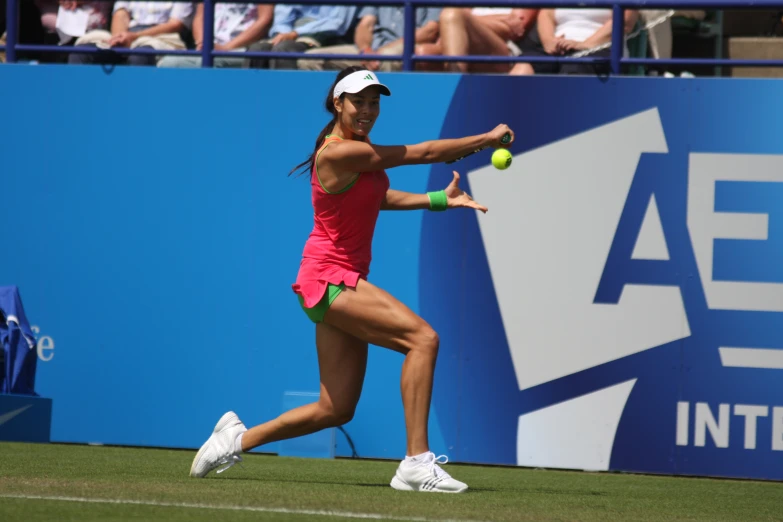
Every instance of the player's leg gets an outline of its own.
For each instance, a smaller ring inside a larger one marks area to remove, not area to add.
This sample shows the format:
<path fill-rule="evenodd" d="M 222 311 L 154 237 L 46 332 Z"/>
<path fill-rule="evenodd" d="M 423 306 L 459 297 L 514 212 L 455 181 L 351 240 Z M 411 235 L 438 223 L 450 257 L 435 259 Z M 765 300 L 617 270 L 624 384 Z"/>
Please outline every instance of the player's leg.
<path fill-rule="evenodd" d="M 402 371 L 401 388 L 408 429 L 407 451 L 409 455 L 417 455 L 429 451 L 427 428 L 433 377 L 438 348 L 438 336 L 428 324 L 387 292 L 361 279 L 355 289 L 346 288 L 333 303 L 325 315 L 324 321 L 356 337 L 376 345 L 392 349 L 406 355 Z"/>
<path fill-rule="evenodd" d="M 320 399 L 316 402 L 293 409 L 268 422 L 249 429 L 242 438 L 242 450 L 246 451 L 268 443 L 304 435 L 329 427 L 345 425 L 352 419 L 361 393 L 366 368 L 368 347 L 367 343 L 339 329 L 324 323 L 318 323 L 316 327 L 316 342 L 318 355 L 320 378 Z"/>
<path fill-rule="evenodd" d="M 316 340 L 320 377 L 320 396 L 318 401 L 289 411 L 272 420 L 247 430 L 234 412 L 228 412 L 219 421 L 210 437 L 200 449 L 193 461 L 190 474 L 194 477 L 203 477 L 212 470 L 222 466 L 226 469 L 241 459 L 239 455 L 244 451 L 272 442 L 309 434 L 328 427 L 342 425 L 351 420 L 361 393 L 367 363 L 367 343 L 330 325 L 316 324 Z"/>
<path fill-rule="evenodd" d="M 406 422 L 407 442 L 407 458 L 401 464 L 391 485 L 398 489 L 427 491 L 460 492 L 468 489 L 465 484 L 453 479 L 436 464 L 434 455 L 429 450 L 427 431 L 434 373 L 439 346 L 438 336 L 429 324 L 390 294 L 366 281 L 360 280 L 355 289 L 346 289 L 338 296 L 324 316 L 325 322 L 369 343 L 397 351 L 405 355 L 401 378 L 401 390 Z"/>

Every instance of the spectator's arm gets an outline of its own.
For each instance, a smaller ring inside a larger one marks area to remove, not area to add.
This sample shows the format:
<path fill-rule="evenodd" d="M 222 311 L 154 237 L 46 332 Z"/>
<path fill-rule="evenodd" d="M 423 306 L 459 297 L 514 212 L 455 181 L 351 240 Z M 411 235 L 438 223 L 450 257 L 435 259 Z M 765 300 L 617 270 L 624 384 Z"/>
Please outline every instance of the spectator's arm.
<path fill-rule="evenodd" d="M 419 44 L 424 43 L 434 43 L 438 39 L 439 33 L 439 22 L 430 20 L 421 27 L 416 29 L 415 34 L 415 43 Z"/>
<path fill-rule="evenodd" d="M 173 5 L 169 15 L 169 19 L 176 19 L 181 21 L 184 27 L 190 29 L 192 25 L 194 9 L 194 3 L 177 1 L 172 4 Z"/>
<path fill-rule="evenodd" d="M 293 24 L 297 17 L 297 13 L 292 5 L 279 4 L 274 7 L 274 21 L 269 32 L 269 36 L 274 36 L 278 34 L 288 33 L 293 31 Z"/>
<path fill-rule="evenodd" d="M 267 35 L 272 22 L 273 10 L 273 6 L 269 4 L 258 6 L 258 18 L 254 23 L 230 41 L 222 46 L 222 50 L 230 50 L 246 46 L 262 39 Z"/>
<path fill-rule="evenodd" d="M 439 20 L 442 9 L 438 8 L 429 7 L 427 8 L 423 8 L 426 14 L 422 20 L 421 27 L 417 28 L 415 35 L 415 43 L 432 43 L 436 42 L 439 36 L 440 25 Z"/>
<path fill-rule="evenodd" d="M 188 27 L 192 19 L 193 11 L 193 4 L 185 2 L 174 2 L 174 6 L 170 12 L 170 17 L 168 21 L 151 27 L 141 31 L 129 33 L 127 30 L 128 24 L 125 25 L 125 31 L 114 33 L 114 22 L 112 25 L 112 33 L 116 36 L 110 41 L 110 45 L 129 46 L 134 41 L 142 36 L 152 36 L 170 33 L 177 33 Z M 115 16 L 121 12 L 115 11 Z M 114 6 L 117 8 L 119 2 Z M 203 22 L 201 26 L 203 31 Z"/>
<path fill-rule="evenodd" d="M 547 54 L 555 54 L 555 46 L 558 39 L 555 35 L 555 29 L 556 25 L 554 15 L 554 9 L 541 9 L 537 19 L 537 27 L 542 46 Z"/>
<path fill-rule="evenodd" d="M 199 3 L 196 8 L 192 24 L 192 34 L 197 50 L 201 50 L 203 46 L 204 26 L 204 12 L 203 3 Z"/>
<path fill-rule="evenodd" d="M 366 15 L 360 19 L 360 21 L 355 30 L 354 39 L 355 44 L 360 52 L 371 52 L 372 50 L 373 33 L 377 18 L 373 15 Z"/>
<path fill-rule="evenodd" d="M 612 20 L 610 19 L 590 37 L 584 41 L 584 48 L 588 49 L 611 41 L 612 27 Z M 631 33 L 638 19 L 638 11 L 630 10 L 626 10 L 624 13 L 624 30 L 625 34 Z"/>
<path fill-rule="evenodd" d="M 476 20 L 489 29 L 503 40 L 518 40 L 522 38 L 532 24 L 532 21 L 528 22 L 523 16 L 523 12 L 531 10 L 525 9 L 513 9 L 509 14 L 494 14 L 474 16 Z M 472 10 L 466 9 L 470 12 Z"/>
<path fill-rule="evenodd" d="M 338 36 L 342 33 L 338 32 L 347 25 L 349 14 L 352 19 L 355 9 L 344 6 L 335 6 L 329 11 L 329 15 L 304 24 L 295 30 L 298 35 L 320 34 L 329 35 L 334 35 Z"/>
<path fill-rule="evenodd" d="M 475 17 L 497 34 L 502 35 L 508 32 L 507 20 L 509 16 L 508 14 L 489 14 L 477 16 Z M 470 12 L 470 7 L 465 9 Z"/>
<path fill-rule="evenodd" d="M 122 8 L 122 9 L 117 10 L 113 13 L 111 25 L 111 34 L 115 36 L 121 33 L 127 32 L 129 27 L 130 21 L 130 14 L 126 9 Z"/>
<path fill-rule="evenodd" d="M 525 29 L 525 33 L 531 30 L 534 24 L 535 25 L 539 9 L 532 9 L 529 8 L 525 9 L 513 9 L 511 15 L 520 19 L 521 19 Z"/>
<path fill-rule="evenodd" d="M 186 27 L 185 23 L 181 20 L 174 18 L 168 19 L 168 21 L 138 32 L 134 33 L 135 37 L 148 36 L 152 36 L 170 33 L 177 33 Z"/>

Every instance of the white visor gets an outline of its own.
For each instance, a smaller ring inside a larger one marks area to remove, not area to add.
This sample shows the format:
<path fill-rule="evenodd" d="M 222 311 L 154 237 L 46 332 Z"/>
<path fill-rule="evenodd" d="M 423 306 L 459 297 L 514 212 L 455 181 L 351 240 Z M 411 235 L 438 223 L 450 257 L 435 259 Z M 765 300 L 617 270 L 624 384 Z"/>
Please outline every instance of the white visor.
<path fill-rule="evenodd" d="M 372 72 L 368 70 L 361 70 L 350 74 L 338 82 L 334 90 L 334 97 L 338 98 L 344 93 L 348 93 L 355 94 L 370 86 L 379 85 L 381 94 L 388 96 L 392 95 L 389 88 L 379 82 L 376 75 Z"/>

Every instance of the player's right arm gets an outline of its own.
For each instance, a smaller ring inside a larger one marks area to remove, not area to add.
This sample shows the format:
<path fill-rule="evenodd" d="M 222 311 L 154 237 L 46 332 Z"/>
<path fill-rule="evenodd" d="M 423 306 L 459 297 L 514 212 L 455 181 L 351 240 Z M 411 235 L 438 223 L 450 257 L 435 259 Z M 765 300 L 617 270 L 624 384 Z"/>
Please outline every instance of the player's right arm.
<path fill-rule="evenodd" d="M 509 146 L 513 141 L 513 133 L 507 125 L 503 124 L 484 134 L 455 139 L 432 140 L 412 145 L 382 146 L 354 140 L 345 140 L 333 143 L 325 150 L 318 160 L 319 166 L 323 166 L 334 174 L 364 172 L 383 170 L 405 165 L 428 164 L 443 162 L 458 158 L 480 148 L 489 146 L 497 148 Z M 511 134 L 511 141 L 507 143 L 500 143 L 506 133 Z"/>

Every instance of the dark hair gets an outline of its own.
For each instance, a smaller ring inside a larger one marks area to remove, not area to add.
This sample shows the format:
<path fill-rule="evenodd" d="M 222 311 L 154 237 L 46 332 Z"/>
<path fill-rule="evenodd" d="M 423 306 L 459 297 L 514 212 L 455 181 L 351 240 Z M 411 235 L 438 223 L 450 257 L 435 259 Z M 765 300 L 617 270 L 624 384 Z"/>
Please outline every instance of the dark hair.
<path fill-rule="evenodd" d="M 316 141 L 313 153 L 303 162 L 299 164 L 290 171 L 289 176 L 301 168 L 302 170 L 299 174 L 311 172 L 316 158 L 316 154 L 323 143 L 326 137 L 333 129 L 337 121 L 338 114 L 334 105 L 334 90 L 336 86 L 342 79 L 351 74 L 358 71 L 367 70 L 364 66 L 351 66 L 344 69 L 338 74 L 329 90 L 325 103 L 325 108 L 332 116 L 332 118 L 321 131 Z"/>

